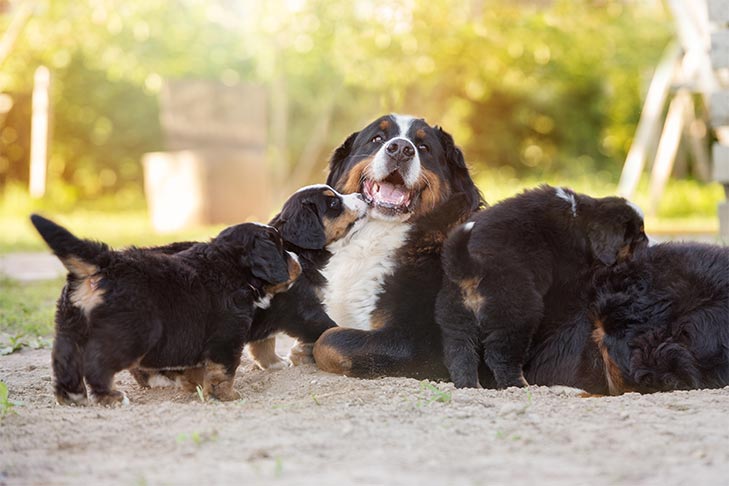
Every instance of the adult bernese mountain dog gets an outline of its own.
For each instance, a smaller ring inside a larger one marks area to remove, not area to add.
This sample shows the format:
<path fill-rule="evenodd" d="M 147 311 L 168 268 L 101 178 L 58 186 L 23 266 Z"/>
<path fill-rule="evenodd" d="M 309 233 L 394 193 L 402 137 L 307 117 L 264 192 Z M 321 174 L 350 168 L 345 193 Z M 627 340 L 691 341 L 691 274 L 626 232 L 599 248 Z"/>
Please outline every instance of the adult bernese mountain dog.
<path fill-rule="evenodd" d="M 445 243 L 443 262 L 446 277 L 436 303 L 436 319 L 443 332 L 445 364 L 456 387 L 477 387 L 479 383 L 478 368 L 485 363 L 493 375 L 498 388 L 527 385 L 523 376 L 522 367 L 533 336 L 544 316 L 544 299 L 550 293 L 560 294 L 566 303 L 574 298 L 565 292 L 572 281 L 601 267 L 607 267 L 627 259 L 648 247 L 648 239 L 644 232 L 642 211 L 626 199 L 615 197 L 595 198 L 563 188 L 544 185 L 507 199 L 473 216 L 469 222 L 455 230 Z"/>
<path fill-rule="evenodd" d="M 340 327 L 327 330 L 314 346 L 314 357 L 320 369 L 345 375 L 366 377 L 388 375 L 448 377 L 443 363 L 440 331 L 434 319 L 434 302 L 441 284 L 442 272 L 440 252 L 448 231 L 484 205 L 482 197 L 471 178 L 462 153 L 448 132 L 413 117 L 392 114 L 380 117 L 363 129 L 350 135 L 331 157 L 327 183 L 343 193 L 361 192 L 370 207 L 369 222 L 348 240 L 346 245 L 332 244 L 333 255 L 323 272 L 328 281 L 323 297 L 327 312 Z"/>

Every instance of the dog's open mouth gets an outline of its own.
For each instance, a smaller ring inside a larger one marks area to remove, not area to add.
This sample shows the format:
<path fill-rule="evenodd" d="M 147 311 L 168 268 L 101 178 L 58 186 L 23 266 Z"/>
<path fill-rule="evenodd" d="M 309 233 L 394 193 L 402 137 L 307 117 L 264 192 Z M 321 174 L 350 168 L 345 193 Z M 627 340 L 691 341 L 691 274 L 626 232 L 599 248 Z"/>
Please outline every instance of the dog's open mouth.
<path fill-rule="evenodd" d="M 367 204 L 371 206 L 387 212 L 398 213 L 406 213 L 411 212 L 418 195 L 414 190 L 407 187 L 399 171 L 395 171 L 381 181 L 377 181 L 370 179 L 365 179 L 362 188 L 362 193 Z"/>

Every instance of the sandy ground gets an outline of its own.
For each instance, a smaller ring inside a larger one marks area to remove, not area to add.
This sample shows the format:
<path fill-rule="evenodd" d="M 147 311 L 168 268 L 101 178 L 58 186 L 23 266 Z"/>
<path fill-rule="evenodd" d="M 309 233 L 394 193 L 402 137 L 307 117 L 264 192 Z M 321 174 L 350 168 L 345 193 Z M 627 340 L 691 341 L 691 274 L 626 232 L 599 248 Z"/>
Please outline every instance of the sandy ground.
<path fill-rule="evenodd" d="M 360 380 L 325 374 L 311 364 L 272 372 L 256 371 L 248 361 L 240 366 L 236 386 L 244 398 L 233 403 L 201 402 L 197 396 L 173 389 L 142 390 L 126 371 L 117 375 L 118 387 L 126 392 L 133 403 L 125 408 L 59 407 L 52 398 L 49 350 L 27 350 L 0 358 L 0 379 L 9 385 L 11 399 L 22 402 L 0 425 L 0 485 L 105 484 L 136 485 L 281 484 L 454 484 L 582 484 L 729 485 L 729 389 L 585 399 L 566 391 L 535 387 L 502 391 L 480 390 L 455 390 L 449 384 L 437 384 L 446 394 L 441 401 L 430 400 L 437 395 L 413 379 Z"/>

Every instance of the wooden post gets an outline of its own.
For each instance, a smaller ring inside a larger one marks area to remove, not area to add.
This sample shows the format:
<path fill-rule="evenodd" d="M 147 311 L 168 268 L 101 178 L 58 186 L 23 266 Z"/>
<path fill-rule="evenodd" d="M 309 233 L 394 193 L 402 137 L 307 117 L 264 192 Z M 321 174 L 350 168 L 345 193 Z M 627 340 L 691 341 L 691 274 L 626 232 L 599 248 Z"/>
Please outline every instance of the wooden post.
<path fill-rule="evenodd" d="M 670 104 L 657 152 L 651 176 L 650 189 L 650 199 L 649 214 L 655 215 L 666 184 L 670 176 L 675 160 L 686 118 L 686 112 L 690 105 L 690 94 L 684 90 L 680 90 Z"/>
<path fill-rule="evenodd" d="M 654 146 L 658 131 L 660 127 L 660 121 L 665 103 L 681 52 L 678 45 L 673 44 L 667 48 L 661 61 L 652 78 L 637 128 L 635 138 L 627 155 L 618 187 L 618 194 L 627 198 L 631 198 L 637 188 L 648 154 L 650 147 Z"/>
<path fill-rule="evenodd" d="M 48 145 L 50 95 L 49 97 L 50 83 L 50 70 L 44 66 L 39 66 L 36 70 L 34 76 L 34 84 L 32 100 L 31 142 L 30 153 L 30 175 L 29 190 L 31 198 L 41 198 L 45 194 L 46 188 L 47 157 Z"/>

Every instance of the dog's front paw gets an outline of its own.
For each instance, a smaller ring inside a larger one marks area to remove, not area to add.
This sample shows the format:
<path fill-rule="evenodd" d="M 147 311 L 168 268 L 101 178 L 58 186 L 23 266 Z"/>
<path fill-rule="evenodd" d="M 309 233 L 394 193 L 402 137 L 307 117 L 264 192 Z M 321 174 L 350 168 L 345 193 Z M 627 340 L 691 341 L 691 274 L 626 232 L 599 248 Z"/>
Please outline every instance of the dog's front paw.
<path fill-rule="evenodd" d="M 314 344 L 312 343 L 303 343 L 297 341 L 295 345 L 291 348 L 287 357 L 288 361 L 294 366 L 305 364 L 314 364 L 313 350 Z"/>

